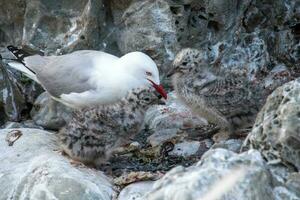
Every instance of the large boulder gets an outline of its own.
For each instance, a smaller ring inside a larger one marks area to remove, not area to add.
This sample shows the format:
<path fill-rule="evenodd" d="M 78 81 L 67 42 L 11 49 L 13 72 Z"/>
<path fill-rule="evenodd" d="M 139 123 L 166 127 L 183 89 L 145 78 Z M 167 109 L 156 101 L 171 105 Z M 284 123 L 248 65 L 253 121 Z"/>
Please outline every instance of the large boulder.
<path fill-rule="evenodd" d="M 60 155 L 59 153 L 55 134 L 37 129 L 1 129 L 0 134 L 0 161 L 0 199 L 10 199 L 14 200 L 25 199 L 43 199 L 47 200 L 54 199 L 60 199 L 65 200 L 70 199 L 74 200 L 78 199 L 93 199 L 110 200 L 115 193 L 109 180 L 102 172 L 84 167 L 76 168 L 71 165 L 69 159 Z"/>
<path fill-rule="evenodd" d="M 249 136 L 248 139 L 249 146 L 259 150 L 266 159 L 270 162 L 276 163 L 281 162 L 296 167 L 299 171 L 300 167 L 300 92 L 300 79 L 297 79 L 286 84 L 276 89 L 268 98 L 266 103 L 258 115 L 254 127 Z"/>
<path fill-rule="evenodd" d="M 177 167 L 168 172 L 165 176 L 154 184 L 153 188 L 145 197 L 145 199 L 154 200 L 180 200 L 188 200 L 199 199 L 199 197 L 205 197 L 211 191 L 218 195 L 213 198 L 225 200 L 235 200 L 260 199 L 269 200 L 274 199 L 272 192 L 271 179 L 266 163 L 258 151 L 252 150 L 239 154 L 223 149 L 215 149 L 207 152 L 197 164 L 188 168 Z M 237 181 L 223 193 L 222 190 L 225 185 L 230 184 L 235 177 Z M 239 173 L 241 169 L 244 169 L 243 173 Z M 221 181 L 223 185 L 217 185 Z"/>

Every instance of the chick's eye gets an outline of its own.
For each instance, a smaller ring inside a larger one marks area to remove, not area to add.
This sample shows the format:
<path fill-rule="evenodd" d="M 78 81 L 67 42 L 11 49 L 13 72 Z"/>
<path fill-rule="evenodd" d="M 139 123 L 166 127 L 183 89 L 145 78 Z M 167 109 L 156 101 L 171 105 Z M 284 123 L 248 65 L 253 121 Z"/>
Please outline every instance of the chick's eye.
<path fill-rule="evenodd" d="M 150 98 L 148 97 L 144 98 L 144 100 L 148 102 L 149 100 L 150 102 Z"/>
<path fill-rule="evenodd" d="M 187 62 L 183 62 L 182 65 L 185 66 L 189 63 Z"/>
<path fill-rule="evenodd" d="M 147 71 L 146 74 L 148 76 L 152 76 L 152 73 Z"/>

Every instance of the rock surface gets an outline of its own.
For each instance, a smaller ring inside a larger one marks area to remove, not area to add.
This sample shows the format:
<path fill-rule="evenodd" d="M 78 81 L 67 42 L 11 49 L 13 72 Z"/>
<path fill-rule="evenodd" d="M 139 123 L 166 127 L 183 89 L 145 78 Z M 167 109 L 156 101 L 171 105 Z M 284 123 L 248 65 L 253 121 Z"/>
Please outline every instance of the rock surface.
<path fill-rule="evenodd" d="M 34 122 L 38 125 L 46 129 L 57 130 L 58 130 L 65 125 L 65 123 L 71 119 L 72 111 L 72 109 L 66 106 L 61 103 L 54 100 L 46 93 L 48 92 L 44 92 L 37 98 L 31 111 L 31 116 Z"/>
<path fill-rule="evenodd" d="M 170 199 L 175 200 L 186 200 L 199 199 L 199 197 L 204 197 L 210 190 L 217 189 L 214 193 L 220 193 L 220 188 L 216 188 L 219 181 L 225 176 L 231 174 L 233 176 L 239 167 L 245 168 L 245 174 L 237 179 L 237 182 L 227 191 L 217 199 L 231 200 L 238 199 L 262 199 L 269 200 L 274 199 L 273 196 L 271 184 L 271 179 L 265 162 L 258 151 L 251 150 L 242 154 L 237 154 L 224 149 L 215 149 L 207 152 L 197 164 L 188 168 L 178 167 L 174 168 L 154 184 L 153 188 L 145 197 L 145 199 L 154 200 L 166 200 Z M 225 183 L 220 187 L 224 187 Z"/>
<path fill-rule="evenodd" d="M 16 72 L 16 70 L 12 70 L 7 64 L 0 59 L 0 92 L 1 96 L 0 101 L 0 110 L 1 114 L 0 121 L 0 126 L 4 124 L 7 121 L 11 121 L 18 122 L 25 119 L 29 118 L 29 112 L 32 106 L 34 100 L 41 92 L 41 87 L 34 83 L 29 80 L 20 73 Z M 9 58 L 10 56 L 4 49 L 0 47 L 0 52 L 4 57 Z"/>
<path fill-rule="evenodd" d="M 16 78 L 6 69 L 7 65 L 5 65 L 0 59 L 0 92 L 1 96 L 0 101 L 0 109 L 1 113 L 0 122 L 1 125 L 5 123 L 5 121 L 9 120 L 13 121 L 17 121 L 21 120 L 23 111 L 26 110 L 25 97 L 18 86 L 18 82 Z"/>
<path fill-rule="evenodd" d="M 130 51 L 143 51 L 151 56 L 159 66 L 163 84 L 168 84 L 170 79 L 165 77 L 177 52 L 182 48 L 191 47 L 203 50 L 206 59 L 221 69 L 230 70 L 248 79 L 264 86 L 268 95 L 276 88 L 300 75 L 300 31 L 300 4 L 298 0 L 283 1 L 279 0 L 249 0 L 245 1 L 193 0 L 113 0 L 109 1 L 85 0 L 34 0 L 30 1 L 20 0 L 16 1 L 2 0 L 0 4 L 0 52 L 3 57 L 9 57 L 8 52 L 3 47 L 7 45 L 26 45 L 34 49 L 41 49 L 47 54 L 59 54 L 71 52 L 78 49 L 89 49 L 104 50 L 119 56 Z M 216 149 L 208 152 L 198 164 L 189 168 L 175 168 L 155 184 L 151 198 L 156 199 L 191 199 L 204 195 L 210 185 L 239 163 L 252 166 L 246 176 L 247 182 L 243 181 L 233 188 L 233 192 L 221 198 L 226 199 L 258 198 L 267 199 L 299 199 L 299 174 L 294 172 L 296 167 L 299 171 L 299 105 L 299 80 L 287 84 L 274 92 L 259 115 L 249 138 L 251 146 L 257 149 L 271 162 L 279 162 L 295 167 L 290 169 L 271 165 L 267 167 L 258 152 L 251 150 L 242 154 Z M 66 159 L 51 151 L 57 146 L 53 141 L 55 136 L 47 132 L 30 129 L 21 129 L 24 133 L 13 145 L 8 147 L 4 140 L 7 130 L 0 131 L 1 152 L 0 175 L 1 188 L 0 199 L 51 199 L 55 198 L 62 199 L 110 199 L 114 193 L 109 183 L 101 173 L 83 168 L 78 169 L 71 167 Z M 194 162 L 188 156 L 201 155 L 213 145 L 210 139 L 211 135 L 203 135 L 203 127 L 208 125 L 206 120 L 193 115 L 189 109 L 176 100 L 175 96 L 171 94 L 167 106 L 156 106 L 148 110 L 145 123 L 154 133 L 142 135 L 145 145 L 137 144 L 141 149 L 145 146 L 153 148 L 150 152 L 151 156 L 167 142 L 174 143 L 173 149 L 163 151 L 189 165 Z M 9 127 L 35 126 L 29 121 L 17 123 L 15 121 L 28 120 L 31 107 L 35 103 L 30 116 L 38 126 L 55 130 L 59 129 L 68 119 L 70 111 L 60 104 L 54 102 L 44 93 L 35 101 L 40 91 L 37 86 L 16 72 L 1 66 L 0 126 Z M 212 148 L 224 148 L 237 152 L 241 144 L 241 140 L 229 140 Z M 150 161 L 150 171 L 157 170 Z M 156 164 L 161 164 L 164 158 L 158 158 Z M 184 188 L 179 191 L 174 184 Z M 172 191 L 168 197 L 164 191 Z M 167 159 L 173 165 L 177 163 Z M 141 169 L 135 166 L 129 169 Z M 66 190 L 66 185 L 72 189 Z M 142 194 L 133 197 L 140 198 Z"/>
<path fill-rule="evenodd" d="M 0 186 L 0 199 L 43 199 L 47 200 L 54 199 L 95 199 L 110 200 L 115 193 L 109 180 L 102 172 L 84 167 L 76 168 L 71 165 L 69 159 L 60 155 L 58 151 L 55 134 L 37 129 L 2 129 L 0 132 L 0 149 L 2 153 L 0 155 L 0 183 L 6 183 Z M 11 130 L 16 130 L 20 131 L 21 135 L 13 144 L 12 146 L 8 146 L 6 136 Z"/>
<path fill-rule="evenodd" d="M 239 139 L 228 139 L 230 140 L 223 141 L 219 143 L 214 144 L 211 149 L 222 148 L 232 151 L 236 153 L 240 153 L 241 148 L 243 143 L 243 140 Z"/>
<path fill-rule="evenodd" d="M 173 92 L 168 94 L 168 99 L 165 105 L 160 105 L 151 107 L 147 112 L 145 116 L 145 124 L 149 129 L 153 131 L 152 135 L 148 137 L 147 141 L 153 146 L 156 146 L 166 141 L 171 140 L 174 138 L 186 137 L 181 129 L 189 129 L 195 128 L 204 127 L 208 126 L 208 122 L 204 119 L 194 115 L 189 107 L 180 102 L 176 96 Z M 201 139 L 201 131 L 194 131 L 199 133 Z M 206 139 L 205 137 L 202 139 Z"/>
<path fill-rule="evenodd" d="M 164 0 L 152 1 L 147 0 L 142 2 L 142 3 L 138 1 L 131 4 L 124 13 L 122 18 L 123 26 L 120 31 L 120 39 L 118 42 L 120 49 L 122 53 L 126 53 L 137 50 L 143 51 L 150 55 L 153 58 L 158 61 L 157 65 L 158 64 L 162 71 L 167 71 L 167 68 L 174 58 L 176 51 L 179 51 L 178 46 L 176 38 L 176 34 L 175 21 L 171 12 L 169 4 Z"/>
<path fill-rule="evenodd" d="M 119 56 L 130 51 L 142 51 L 150 55 L 159 66 L 163 83 L 169 85 L 170 79 L 165 77 L 177 52 L 181 49 L 187 47 L 199 48 L 206 52 L 209 62 L 216 62 L 220 68 L 233 71 L 261 84 L 271 91 L 286 82 L 300 75 L 300 64 L 296 61 L 300 60 L 299 29 L 300 19 L 299 14 L 300 6 L 298 0 L 293 0 L 285 2 L 281 0 L 248 1 L 170 0 L 146 0 L 142 2 L 134 0 L 109 1 L 83 0 L 69 0 L 57 1 L 36 0 L 28 2 L 23 0 L 15 1 L 4 0 L 0 4 L 0 47 L 8 45 L 26 45 L 34 49 L 41 49 L 47 54 L 58 54 L 71 52 L 78 49 L 89 49 L 104 50 Z M 25 99 L 25 105 L 30 99 L 30 105 L 37 96 L 30 93 Z M 14 104 L 19 106 L 18 98 L 14 98 Z M 22 90 L 22 93 L 29 93 L 28 90 Z"/>
<path fill-rule="evenodd" d="M 25 120 L 27 121 L 17 122 L 13 122 L 9 121 L 5 123 L 2 127 L 4 129 L 22 128 L 28 128 L 43 129 L 43 127 L 35 124 L 36 123 L 32 120 Z"/>
<path fill-rule="evenodd" d="M 103 10 L 103 1 L 85 0 L 81 0 L 71 1 L 67 0 L 61 1 L 52 1 L 39 0 L 27 2 L 24 18 L 24 28 L 22 42 L 34 47 L 46 50 L 46 53 L 54 53 L 58 54 L 73 51 L 77 49 L 90 49 L 99 48 L 100 38 L 100 34 L 103 28 L 104 30 L 105 13 Z"/>
<path fill-rule="evenodd" d="M 118 197 L 118 200 L 143 200 L 143 196 L 150 190 L 151 190 L 154 182 L 152 181 L 142 181 L 144 182 L 139 182 L 131 184 L 124 188 L 120 193 Z"/>
<path fill-rule="evenodd" d="M 258 115 L 253 129 L 248 137 L 249 141 L 249 146 L 259 150 L 262 154 L 269 162 L 274 163 L 282 162 L 286 164 L 292 165 L 299 170 L 300 168 L 300 92 L 300 79 L 286 83 L 286 84 L 278 88 L 269 96 L 265 105 Z"/>

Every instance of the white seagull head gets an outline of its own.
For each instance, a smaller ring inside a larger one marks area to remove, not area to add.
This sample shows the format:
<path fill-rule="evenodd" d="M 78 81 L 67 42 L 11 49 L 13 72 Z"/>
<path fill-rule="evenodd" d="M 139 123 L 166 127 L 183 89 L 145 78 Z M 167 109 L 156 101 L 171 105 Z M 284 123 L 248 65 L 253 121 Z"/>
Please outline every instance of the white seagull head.
<path fill-rule="evenodd" d="M 122 62 L 125 72 L 123 73 L 131 74 L 131 75 L 136 81 L 142 85 L 150 85 L 154 87 L 158 93 L 160 93 L 166 100 L 167 98 L 167 94 L 164 89 L 160 84 L 159 73 L 157 66 L 153 60 L 147 55 L 141 52 L 132 52 L 122 56 L 119 60 L 119 62 Z"/>

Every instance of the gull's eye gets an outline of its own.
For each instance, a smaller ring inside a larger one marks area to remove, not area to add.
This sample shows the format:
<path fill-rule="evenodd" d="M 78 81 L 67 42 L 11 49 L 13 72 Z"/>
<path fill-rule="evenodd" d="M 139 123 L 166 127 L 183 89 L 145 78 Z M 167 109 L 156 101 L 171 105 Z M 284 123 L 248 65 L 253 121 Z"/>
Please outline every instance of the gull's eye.
<path fill-rule="evenodd" d="M 147 77 L 148 76 L 152 76 L 152 73 L 147 71 L 146 72 Z"/>

